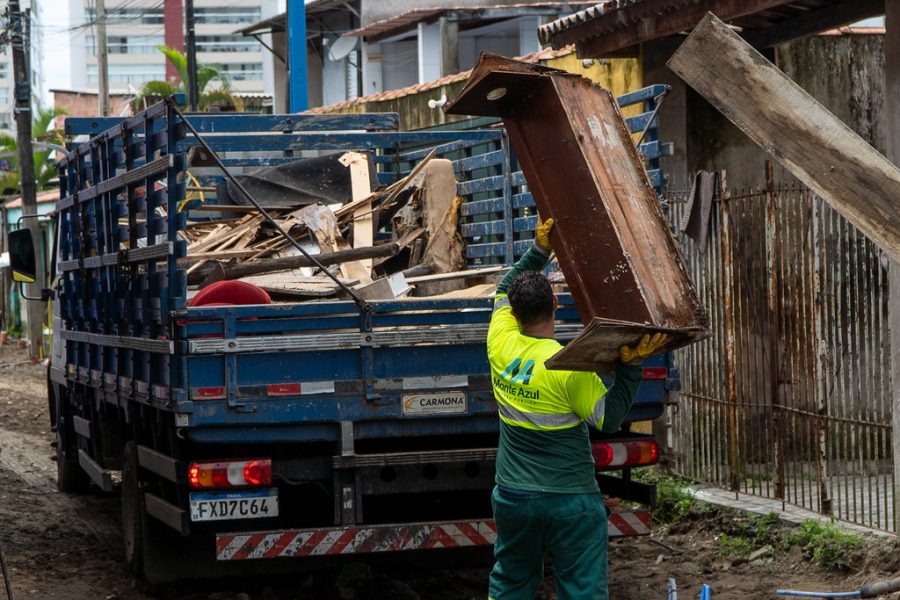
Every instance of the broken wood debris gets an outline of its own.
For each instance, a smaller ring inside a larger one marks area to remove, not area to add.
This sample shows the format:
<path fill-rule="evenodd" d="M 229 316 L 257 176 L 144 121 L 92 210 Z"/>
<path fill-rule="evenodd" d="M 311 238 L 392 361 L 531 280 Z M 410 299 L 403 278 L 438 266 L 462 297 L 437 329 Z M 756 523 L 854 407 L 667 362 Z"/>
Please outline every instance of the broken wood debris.
<path fill-rule="evenodd" d="M 456 196 L 456 178 L 450 161 L 436 158 L 433 150 L 414 166 L 408 175 L 387 186 L 373 191 L 370 187 L 370 162 L 365 154 L 348 152 L 338 161 L 349 169 L 353 196 L 343 205 L 310 204 L 299 208 L 271 208 L 267 211 L 289 235 L 307 247 L 320 263 L 334 273 L 340 272 L 341 281 L 370 300 L 403 297 L 415 289 L 407 285 L 404 273 L 416 276 L 453 272 L 465 267 L 463 243 L 458 233 L 459 200 Z M 178 261 L 187 265 L 188 283 L 192 290 L 225 279 L 238 279 L 258 286 L 275 297 L 293 301 L 341 296 L 341 287 L 325 275 L 314 270 L 315 263 L 301 254 L 252 207 L 224 205 L 220 206 L 207 202 L 179 234 L 187 246 L 186 256 Z M 465 275 L 456 283 L 436 285 L 428 281 L 421 282 L 421 287 L 439 293 L 456 290 L 468 283 L 484 283 L 475 275 Z"/>

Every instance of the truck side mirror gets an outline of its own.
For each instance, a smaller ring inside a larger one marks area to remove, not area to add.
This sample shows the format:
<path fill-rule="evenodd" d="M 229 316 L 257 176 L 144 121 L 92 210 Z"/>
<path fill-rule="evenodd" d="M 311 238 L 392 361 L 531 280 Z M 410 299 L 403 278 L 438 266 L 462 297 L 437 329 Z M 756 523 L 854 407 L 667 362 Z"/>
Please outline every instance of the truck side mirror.
<path fill-rule="evenodd" d="M 13 280 L 17 282 L 32 283 L 36 282 L 36 263 L 33 240 L 30 229 L 19 229 L 9 233 L 9 248 L 10 264 L 13 276 Z"/>

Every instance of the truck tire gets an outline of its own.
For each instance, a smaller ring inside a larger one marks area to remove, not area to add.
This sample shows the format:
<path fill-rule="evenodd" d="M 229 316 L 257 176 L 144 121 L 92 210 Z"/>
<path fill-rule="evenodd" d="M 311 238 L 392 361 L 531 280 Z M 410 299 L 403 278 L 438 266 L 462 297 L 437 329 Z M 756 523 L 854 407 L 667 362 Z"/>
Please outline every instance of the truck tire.
<path fill-rule="evenodd" d="M 90 480 L 88 476 L 81 468 L 79 464 L 75 434 L 71 411 L 64 399 L 65 391 L 58 386 L 54 385 L 50 387 L 51 400 L 55 406 L 56 428 L 56 447 L 57 481 L 58 490 L 62 492 L 75 493 L 86 493 L 90 488 Z"/>

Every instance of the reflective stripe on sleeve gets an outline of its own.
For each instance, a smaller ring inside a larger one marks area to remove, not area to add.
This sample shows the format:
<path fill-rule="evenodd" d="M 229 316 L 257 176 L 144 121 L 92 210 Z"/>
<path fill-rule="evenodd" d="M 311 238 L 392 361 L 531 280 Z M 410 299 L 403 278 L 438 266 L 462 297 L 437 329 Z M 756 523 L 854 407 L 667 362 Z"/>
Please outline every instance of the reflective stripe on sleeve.
<path fill-rule="evenodd" d="M 495 311 L 500 308 L 510 306 L 510 302 L 508 296 L 502 296 L 495 299 L 493 310 Z"/>
<path fill-rule="evenodd" d="M 590 424 L 599 429 L 602 427 L 605 414 L 605 396 L 604 396 L 597 400 L 592 413 L 588 420 Z"/>
<path fill-rule="evenodd" d="M 552 414 L 525 412 L 498 401 L 497 403 L 500 414 L 507 419 L 518 422 L 527 423 L 539 428 L 545 427 L 550 428 L 558 428 L 577 425 L 581 423 L 582 419 L 573 413 L 560 413 Z"/>

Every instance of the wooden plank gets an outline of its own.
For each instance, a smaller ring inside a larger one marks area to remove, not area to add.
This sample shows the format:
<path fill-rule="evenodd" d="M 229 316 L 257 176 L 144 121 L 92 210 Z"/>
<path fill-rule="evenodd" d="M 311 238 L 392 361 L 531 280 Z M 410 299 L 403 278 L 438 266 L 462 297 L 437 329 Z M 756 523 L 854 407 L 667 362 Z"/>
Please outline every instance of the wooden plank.
<path fill-rule="evenodd" d="M 407 278 L 407 283 L 411 284 L 441 281 L 447 281 L 455 279 L 464 279 L 496 274 L 502 273 L 510 269 L 506 266 L 497 266 L 495 267 L 490 267 L 453 272 L 428 275 Z"/>
<path fill-rule="evenodd" d="M 716 17 L 709 13 L 669 60 L 668 66 L 712 104 L 747 135 L 895 259 L 900 258 L 900 170 L 778 69 Z"/>
<path fill-rule="evenodd" d="M 484 284 L 477 284 L 473 286 L 427 297 L 430 299 L 446 299 L 469 298 L 483 298 L 490 297 L 495 291 L 497 287 L 495 283 L 488 283 Z"/>
<path fill-rule="evenodd" d="M 340 157 L 339 161 L 350 170 L 351 190 L 352 200 L 368 199 L 371 195 L 369 164 L 367 155 L 359 152 L 348 152 Z M 371 199 L 361 204 L 353 213 L 352 234 L 354 248 L 368 247 L 374 245 L 374 228 Z M 373 264 L 371 259 L 364 259 L 359 262 L 370 274 Z"/>
<path fill-rule="evenodd" d="M 281 258 L 275 258 L 257 262 L 232 265 L 223 268 L 219 275 L 208 279 L 205 284 L 222 279 L 238 279 L 250 275 L 280 271 L 304 267 L 316 266 L 314 262 L 304 256 L 293 256 Z M 361 258 L 371 258 L 395 255 L 399 252 L 398 244 L 388 243 L 368 248 L 352 249 L 320 254 L 313 257 L 323 265 L 338 264 L 350 260 L 357 260 Z"/>
<path fill-rule="evenodd" d="M 313 277 L 297 275 L 290 271 L 265 274 L 244 277 L 240 280 L 255 285 L 272 294 L 296 297 L 327 297 L 336 295 L 340 290 L 339 286 L 329 278 L 322 276 Z M 352 280 L 341 279 L 345 285 L 352 286 L 358 282 Z"/>

